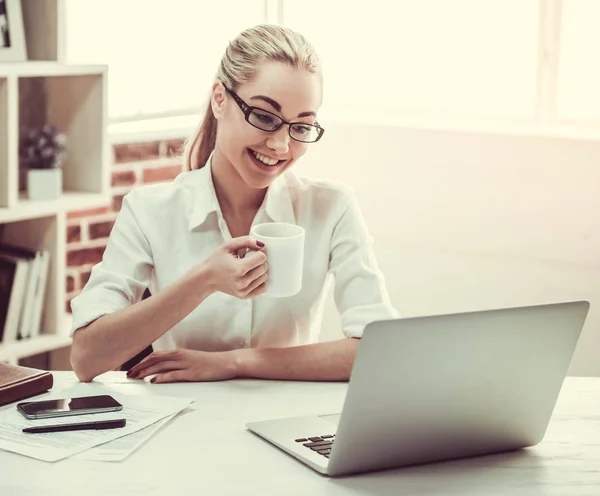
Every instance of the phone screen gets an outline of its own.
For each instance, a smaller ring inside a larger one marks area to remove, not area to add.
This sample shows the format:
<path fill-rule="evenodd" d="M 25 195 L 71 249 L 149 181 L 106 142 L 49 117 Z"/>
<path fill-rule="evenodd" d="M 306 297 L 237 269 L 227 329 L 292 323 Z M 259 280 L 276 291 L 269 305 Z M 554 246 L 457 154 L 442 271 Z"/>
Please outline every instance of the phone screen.
<path fill-rule="evenodd" d="M 16 407 L 26 418 L 42 418 L 105 412 L 122 410 L 122 405 L 111 396 L 107 395 L 98 395 L 100 396 L 78 397 L 20 403 Z"/>

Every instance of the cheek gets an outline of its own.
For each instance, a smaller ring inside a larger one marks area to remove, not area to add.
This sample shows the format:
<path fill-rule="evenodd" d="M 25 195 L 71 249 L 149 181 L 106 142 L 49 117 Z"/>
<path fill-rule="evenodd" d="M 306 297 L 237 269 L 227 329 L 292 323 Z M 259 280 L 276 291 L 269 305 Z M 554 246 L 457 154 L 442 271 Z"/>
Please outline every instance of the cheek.
<path fill-rule="evenodd" d="M 291 147 L 292 155 L 296 161 L 296 159 L 298 159 L 304 155 L 308 149 L 308 146 L 309 145 L 294 141 L 291 143 Z"/>
<path fill-rule="evenodd" d="M 221 146 L 230 150 L 244 146 L 244 144 L 252 133 L 251 131 L 252 127 L 248 125 L 241 115 L 240 117 L 232 111 L 238 109 L 228 108 L 222 115 L 218 124 L 218 133 L 217 138 Z"/>
<path fill-rule="evenodd" d="M 244 121 L 242 122 L 237 122 L 228 124 L 223 137 L 227 147 L 231 149 L 243 149 L 250 146 L 255 145 L 263 139 L 261 131 L 255 129 Z"/>

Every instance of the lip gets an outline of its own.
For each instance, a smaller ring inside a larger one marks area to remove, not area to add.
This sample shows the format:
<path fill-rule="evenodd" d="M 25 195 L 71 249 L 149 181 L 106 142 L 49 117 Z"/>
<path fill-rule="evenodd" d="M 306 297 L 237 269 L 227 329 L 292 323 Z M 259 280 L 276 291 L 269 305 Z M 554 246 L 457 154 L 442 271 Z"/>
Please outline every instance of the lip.
<path fill-rule="evenodd" d="M 268 153 L 267 153 L 257 150 L 250 148 L 247 149 L 250 150 L 265 156 L 271 159 L 276 160 L 280 160 L 284 161 L 288 159 L 282 158 L 277 158 L 272 156 Z"/>
<path fill-rule="evenodd" d="M 269 166 L 261 162 L 254 157 L 252 151 L 255 151 L 247 147 L 247 153 L 251 161 L 259 168 L 264 171 L 271 172 L 277 170 L 285 164 L 288 161 L 284 159 L 279 159 L 282 161 L 278 164 L 273 166 Z M 261 153 L 260 151 L 256 153 Z M 262 155 L 269 156 L 264 154 Z"/>

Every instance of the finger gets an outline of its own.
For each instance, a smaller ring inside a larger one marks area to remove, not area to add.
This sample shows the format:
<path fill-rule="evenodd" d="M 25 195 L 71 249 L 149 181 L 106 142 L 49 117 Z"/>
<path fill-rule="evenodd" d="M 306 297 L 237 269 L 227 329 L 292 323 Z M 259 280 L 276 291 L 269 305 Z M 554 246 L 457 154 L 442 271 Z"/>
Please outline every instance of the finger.
<path fill-rule="evenodd" d="M 264 282 L 245 296 L 247 299 L 251 299 L 261 295 L 262 294 L 264 294 L 267 290 L 267 286 L 266 282 Z"/>
<path fill-rule="evenodd" d="M 254 280 L 245 288 L 244 292 L 247 296 L 248 295 L 258 287 L 266 282 L 268 278 L 268 273 L 264 273 Z"/>
<path fill-rule="evenodd" d="M 258 278 L 267 273 L 268 269 L 268 263 L 265 261 L 264 263 L 250 270 L 244 277 L 244 282 L 246 287 L 250 285 L 254 281 Z"/>
<path fill-rule="evenodd" d="M 161 373 L 149 381 L 155 384 L 158 383 L 184 382 L 189 382 L 189 380 L 186 376 L 186 370 L 175 370 L 163 373 Z"/>
<path fill-rule="evenodd" d="M 185 366 L 182 362 L 168 361 L 164 361 L 155 364 L 151 366 L 144 369 L 137 374 L 136 378 L 142 379 L 148 376 L 169 371 L 178 370 L 185 368 Z"/>
<path fill-rule="evenodd" d="M 161 352 L 153 352 L 131 368 L 127 373 L 127 376 L 133 378 L 137 376 L 141 370 L 145 369 L 145 368 L 154 364 L 161 360 L 163 355 Z"/>
<path fill-rule="evenodd" d="M 259 251 L 254 253 L 250 256 L 245 257 L 241 262 L 243 271 L 246 275 L 252 270 L 258 267 L 266 262 L 267 258 L 265 252 Z"/>
<path fill-rule="evenodd" d="M 146 357 L 132 367 L 128 370 L 126 375 L 129 377 L 135 377 L 140 370 L 144 368 L 149 364 L 155 363 L 156 359 L 155 353 L 152 353 Z"/>
<path fill-rule="evenodd" d="M 156 351 L 152 353 L 135 365 L 128 371 L 127 375 L 130 377 L 135 377 L 139 372 L 147 367 L 151 366 L 156 363 L 164 360 L 173 359 L 174 349 L 169 351 Z"/>
<path fill-rule="evenodd" d="M 226 248 L 231 252 L 236 253 L 240 250 L 245 248 L 248 249 L 259 250 L 264 247 L 264 243 L 256 240 L 249 236 L 244 236 L 240 237 L 234 238 L 225 244 Z"/>

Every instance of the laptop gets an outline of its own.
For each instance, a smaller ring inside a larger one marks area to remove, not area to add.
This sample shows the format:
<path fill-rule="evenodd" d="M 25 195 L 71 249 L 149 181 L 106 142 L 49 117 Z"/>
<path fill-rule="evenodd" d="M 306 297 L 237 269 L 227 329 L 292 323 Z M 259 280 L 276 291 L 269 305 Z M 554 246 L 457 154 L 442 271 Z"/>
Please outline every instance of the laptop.
<path fill-rule="evenodd" d="M 245 424 L 247 429 L 322 474 L 336 476 L 422 464 L 516 450 L 538 444 L 544 436 L 588 312 L 589 301 L 568 302 L 372 322 L 366 327 L 356 356 L 341 414 L 328 414 L 258 421 Z"/>

